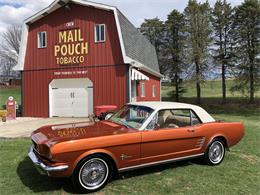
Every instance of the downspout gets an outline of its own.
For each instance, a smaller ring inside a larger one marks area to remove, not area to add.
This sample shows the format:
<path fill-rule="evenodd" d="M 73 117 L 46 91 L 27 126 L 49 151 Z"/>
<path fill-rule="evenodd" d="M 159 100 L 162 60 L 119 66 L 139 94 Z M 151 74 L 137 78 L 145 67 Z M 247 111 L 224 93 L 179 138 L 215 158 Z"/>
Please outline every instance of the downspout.
<path fill-rule="evenodd" d="M 162 101 L 161 90 L 162 79 L 160 77 L 160 90 L 159 88 L 160 94 L 160 101 Z"/>
<path fill-rule="evenodd" d="M 132 102 L 131 97 L 131 79 L 133 66 L 130 64 L 129 69 L 129 73 L 128 71 L 129 77 L 128 75 L 129 79 L 129 103 L 131 103 Z"/>

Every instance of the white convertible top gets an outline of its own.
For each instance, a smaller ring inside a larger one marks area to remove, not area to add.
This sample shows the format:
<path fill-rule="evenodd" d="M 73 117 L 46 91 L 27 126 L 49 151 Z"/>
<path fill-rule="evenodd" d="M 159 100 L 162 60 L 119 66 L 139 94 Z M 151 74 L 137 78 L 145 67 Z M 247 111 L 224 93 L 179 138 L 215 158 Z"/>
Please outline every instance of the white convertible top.
<path fill-rule="evenodd" d="M 144 102 L 140 102 L 128 103 L 131 105 L 136 105 L 149 107 L 157 111 L 159 110 L 166 109 L 190 109 L 194 111 L 198 116 L 200 118 L 201 122 L 206 123 L 211 122 L 215 122 L 215 119 L 202 108 L 198 106 L 190 104 L 175 102 L 157 101 L 146 101 Z"/>

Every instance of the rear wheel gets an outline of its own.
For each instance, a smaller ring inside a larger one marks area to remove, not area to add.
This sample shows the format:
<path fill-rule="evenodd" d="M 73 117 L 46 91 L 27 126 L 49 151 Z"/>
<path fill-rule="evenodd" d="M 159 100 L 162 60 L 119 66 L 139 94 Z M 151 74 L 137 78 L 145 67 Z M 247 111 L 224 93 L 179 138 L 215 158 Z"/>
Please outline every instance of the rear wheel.
<path fill-rule="evenodd" d="M 214 139 L 210 144 L 208 147 L 208 148 L 204 157 L 206 163 L 210 165 L 218 165 L 223 161 L 225 154 L 225 147 L 223 141 L 219 139 Z"/>
<path fill-rule="evenodd" d="M 77 191 L 86 192 L 94 192 L 99 190 L 104 187 L 111 178 L 112 172 L 113 169 L 111 164 L 108 159 L 101 155 L 93 155 L 90 157 L 88 157 L 81 162 L 79 164 L 75 170 L 72 179 L 73 184 Z"/>

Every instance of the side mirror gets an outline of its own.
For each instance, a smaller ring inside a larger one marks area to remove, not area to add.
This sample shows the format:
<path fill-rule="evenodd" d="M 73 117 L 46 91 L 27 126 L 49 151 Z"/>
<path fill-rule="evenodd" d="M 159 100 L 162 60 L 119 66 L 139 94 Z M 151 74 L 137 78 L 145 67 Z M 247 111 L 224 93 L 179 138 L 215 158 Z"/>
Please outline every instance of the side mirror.
<path fill-rule="evenodd" d="M 114 113 L 109 113 L 105 116 L 105 120 L 108 120 L 113 114 Z"/>

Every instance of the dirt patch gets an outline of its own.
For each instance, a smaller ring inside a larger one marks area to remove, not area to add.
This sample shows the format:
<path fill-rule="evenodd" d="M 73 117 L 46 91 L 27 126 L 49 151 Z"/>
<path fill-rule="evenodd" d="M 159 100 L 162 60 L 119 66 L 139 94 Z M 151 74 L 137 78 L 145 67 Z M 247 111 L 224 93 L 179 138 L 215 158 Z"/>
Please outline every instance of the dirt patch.
<path fill-rule="evenodd" d="M 22 117 L 21 118 L 17 118 L 17 119 L 12 121 L 2 122 L 0 124 L 0 137 L 10 138 L 25 137 L 29 137 L 33 131 L 43 126 L 48 125 L 67 124 L 81 122 L 87 122 L 90 120 L 87 118 L 36 118 Z"/>
<path fill-rule="evenodd" d="M 231 153 L 234 155 L 250 163 L 251 164 L 256 164 L 260 162 L 260 157 L 256 156 L 257 155 L 252 155 L 240 153 Z"/>

